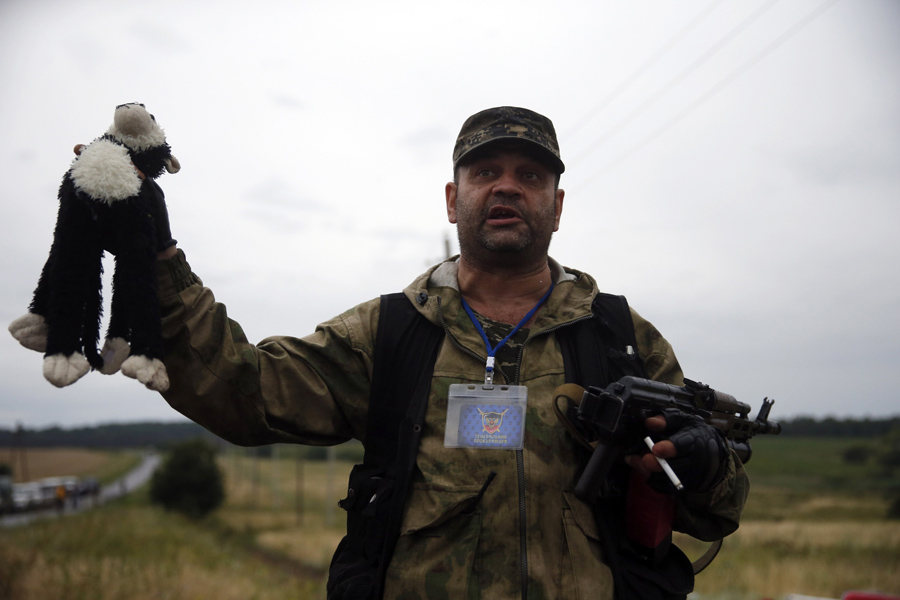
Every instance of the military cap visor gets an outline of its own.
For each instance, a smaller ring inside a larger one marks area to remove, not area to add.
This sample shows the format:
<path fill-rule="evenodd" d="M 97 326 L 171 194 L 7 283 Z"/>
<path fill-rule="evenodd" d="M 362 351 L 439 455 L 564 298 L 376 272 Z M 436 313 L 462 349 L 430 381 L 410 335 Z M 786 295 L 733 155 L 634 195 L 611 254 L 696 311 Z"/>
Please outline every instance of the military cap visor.
<path fill-rule="evenodd" d="M 547 160 L 547 164 L 559 174 L 564 172 L 565 166 L 561 159 L 555 131 L 551 120 L 528 109 L 514 107 L 497 107 L 482 111 L 468 118 L 462 127 L 455 145 L 453 155 L 453 164 L 455 168 L 464 157 L 474 150 L 495 142 L 506 140 L 516 140 L 528 144 L 538 151 Z"/>

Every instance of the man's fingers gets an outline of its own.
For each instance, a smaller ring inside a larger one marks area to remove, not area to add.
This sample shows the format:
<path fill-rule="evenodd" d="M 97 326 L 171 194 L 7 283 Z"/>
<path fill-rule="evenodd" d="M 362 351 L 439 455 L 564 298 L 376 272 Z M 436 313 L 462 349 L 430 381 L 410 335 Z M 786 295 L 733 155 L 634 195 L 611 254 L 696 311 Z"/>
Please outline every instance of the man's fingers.
<path fill-rule="evenodd" d="M 625 462 L 633 469 L 639 472 L 644 478 L 648 477 L 653 473 L 662 472 L 662 467 L 656 458 L 655 454 L 646 453 L 642 455 L 629 455 L 625 457 Z M 674 447 L 671 449 L 674 455 Z"/>
<path fill-rule="evenodd" d="M 661 469 L 655 459 L 649 454 L 642 455 L 629 455 L 625 457 L 625 463 L 640 475 L 641 479 L 646 480 L 654 472 L 654 468 Z"/>
<path fill-rule="evenodd" d="M 647 429 L 652 432 L 659 432 L 663 431 L 666 427 L 666 418 L 662 415 L 656 415 L 645 419 L 644 424 Z"/>
<path fill-rule="evenodd" d="M 662 440 L 662 441 L 655 443 L 653 447 L 652 454 L 657 457 L 668 459 L 673 458 L 678 454 L 674 444 L 668 440 Z"/>

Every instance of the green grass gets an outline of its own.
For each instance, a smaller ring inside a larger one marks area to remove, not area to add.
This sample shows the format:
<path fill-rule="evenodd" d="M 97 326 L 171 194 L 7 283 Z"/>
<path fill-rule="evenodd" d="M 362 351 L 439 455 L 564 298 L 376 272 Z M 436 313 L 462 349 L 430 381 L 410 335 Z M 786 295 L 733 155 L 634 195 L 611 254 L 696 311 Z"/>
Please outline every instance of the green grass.
<path fill-rule="evenodd" d="M 872 462 L 861 465 L 847 464 L 843 459 L 843 451 L 857 444 L 872 441 L 849 438 L 821 438 L 769 437 L 753 439 L 754 454 L 746 466 L 751 483 L 751 494 L 744 512 L 743 520 L 775 520 L 794 519 L 808 521 L 824 520 L 837 521 L 877 521 L 885 518 L 890 500 L 900 493 L 900 469 L 890 473 Z"/>
<path fill-rule="evenodd" d="M 753 439 L 752 444 L 754 451 L 747 467 L 753 481 L 765 485 L 776 485 L 780 487 L 808 490 L 848 491 L 879 491 L 900 490 L 900 468 L 890 475 L 872 461 L 862 465 L 848 464 L 843 459 L 843 453 L 846 449 L 861 444 L 871 443 L 872 439 L 846 438 L 817 438 L 761 436 Z"/>
<path fill-rule="evenodd" d="M 122 477 L 139 465 L 142 460 L 142 454 L 137 451 L 123 451 L 113 453 L 109 461 L 100 468 L 89 474 L 97 479 L 101 485 L 107 485 Z"/>
<path fill-rule="evenodd" d="M 715 598 L 742 600 L 785 597 L 788 593 L 837 599 L 847 590 L 878 590 L 895 594 L 900 593 L 900 521 L 885 519 L 892 491 L 900 494 L 900 472 L 888 473 L 873 463 L 855 465 L 844 462 L 843 451 L 861 443 L 871 443 L 872 439 L 779 437 L 767 436 L 753 439 L 754 454 L 746 466 L 751 482 L 751 491 L 738 532 L 726 539 L 719 556 L 708 569 L 697 577 L 695 599 Z M 679 535 L 677 542 L 691 558 L 698 558 L 707 545 Z"/>
<path fill-rule="evenodd" d="M 744 522 L 736 533 L 726 539 L 719 555 L 706 571 L 697 576 L 695 590 L 699 598 L 783 598 L 790 593 L 827 598 L 840 598 L 843 592 L 850 590 L 876 590 L 896 594 L 900 593 L 900 522 L 873 522 L 793 520 L 773 521 L 751 521 Z M 701 543 L 679 536 L 676 542 L 685 549 L 689 557 L 697 558 L 703 550 Z"/>
<path fill-rule="evenodd" d="M 197 523 L 133 499 L 74 516 L 37 522 L 26 527 L 0 531 L 0 600 L 24 598 L 108 599 L 117 598 L 141 599 L 164 598 L 176 600 L 197 598 L 279 600 L 324 597 L 321 579 L 314 576 L 302 577 L 265 558 L 248 544 L 246 538 L 210 521 Z"/>
<path fill-rule="evenodd" d="M 204 521 L 194 522 L 150 506 L 144 491 L 81 515 L 41 522 L 13 530 L 0 530 L 0 600 L 36 598 L 166 598 L 176 600 L 204 597 L 222 599 L 253 598 L 261 600 L 324 598 L 324 578 L 330 554 L 341 534 L 344 514 L 333 502 L 343 494 L 350 462 L 337 461 L 338 475 L 329 476 L 324 462 L 297 463 L 285 452 L 280 461 L 250 459 L 238 453 L 221 456 L 229 495 L 223 508 Z M 873 464 L 849 465 L 841 457 L 847 447 L 869 440 L 779 437 L 755 438 L 754 455 L 747 468 L 751 479 L 751 493 L 739 531 L 727 539 L 719 557 L 698 578 L 693 599 L 756 600 L 766 597 L 779 599 L 790 593 L 833 598 L 850 589 L 876 589 L 900 595 L 900 520 L 885 520 L 889 489 L 900 488 L 900 473 L 888 474 Z M 682 537 L 678 541 L 693 559 L 701 554 L 706 545 Z M 302 520 L 296 513 L 301 498 Z M 332 514 L 333 522 L 327 525 L 325 515 Z"/>

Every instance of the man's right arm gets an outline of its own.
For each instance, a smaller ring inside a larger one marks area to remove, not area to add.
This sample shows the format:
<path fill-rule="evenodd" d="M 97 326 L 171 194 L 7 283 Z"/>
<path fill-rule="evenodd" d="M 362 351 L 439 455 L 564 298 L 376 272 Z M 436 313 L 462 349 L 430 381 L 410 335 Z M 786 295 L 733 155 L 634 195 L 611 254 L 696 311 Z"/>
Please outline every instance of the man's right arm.
<path fill-rule="evenodd" d="M 191 270 L 182 252 L 173 247 L 162 252 L 157 265 L 166 368 L 170 379 L 170 389 L 163 395 L 173 408 L 227 440 L 242 445 L 288 442 L 326 445 L 364 436 L 371 369 L 372 342 L 378 317 L 378 301 L 365 303 L 319 326 L 314 334 L 304 338 L 278 337 L 268 338 L 257 345 L 249 342 L 239 324 L 228 318 L 225 307 Z"/>

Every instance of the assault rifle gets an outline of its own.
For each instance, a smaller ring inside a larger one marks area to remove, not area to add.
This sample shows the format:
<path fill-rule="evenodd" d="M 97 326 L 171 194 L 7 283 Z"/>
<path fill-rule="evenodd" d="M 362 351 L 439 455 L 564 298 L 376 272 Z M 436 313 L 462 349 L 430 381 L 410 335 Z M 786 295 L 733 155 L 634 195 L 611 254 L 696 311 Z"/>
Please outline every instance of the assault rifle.
<path fill-rule="evenodd" d="M 728 444 L 737 454 L 743 463 L 747 463 L 752 455 L 750 439 L 757 434 L 780 434 L 781 426 L 768 418 L 774 400 L 765 399 L 755 419 L 749 420 L 750 406 L 737 400 L 732 396 L 712 389 L 707 385 L 685 379 L 685 387 L 680 387 L 645 379 L 627 376 L 603 389 L 591 387 L 584 391 L 577 413 L 578 424 L 583 434 L 597 442 L 592 454 L 576 486 L 575 493 L 581 500 L 592 503 L 598 498 L 622 493 L 609 478 L 610 471 L 624 453 L 633 449 L 644 436 L 644 420 L 664 409 L 672 408 L 698 416 L 724 433 Z"/>

